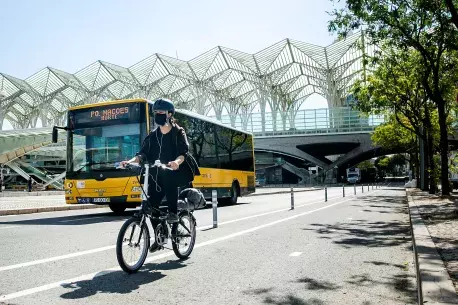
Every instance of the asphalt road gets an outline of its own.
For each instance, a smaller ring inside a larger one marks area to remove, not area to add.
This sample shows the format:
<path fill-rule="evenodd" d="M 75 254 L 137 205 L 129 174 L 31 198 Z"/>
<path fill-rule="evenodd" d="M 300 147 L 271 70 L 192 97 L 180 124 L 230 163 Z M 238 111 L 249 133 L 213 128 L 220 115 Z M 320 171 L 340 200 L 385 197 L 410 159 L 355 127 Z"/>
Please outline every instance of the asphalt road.
<path fill-rule="evenodd" d="M 195 248 L 189 260 L 179 261 L 169 249 L 150 254 L 142 270 L 135 275 L 127 275 L 118 268 L 114 246 L 119 229 L 131 212 L 124 216 L 115 216 L 106 209 L 54 212 L 0 217 L 0 303 L 11 304 L 274 304 L 316 305 L 327 304 L 416 304 L 415 276 L 405 199 L 405 192 L 402 188 L 386 187 L 361 194 L 361 188 L 355 197 L 352 188 L 347 188 L 347 196 L 342 198 L 342 188 L 328 189 L 328 202 L 324 202 L 324 190 L 295 193 L 295 209 L 290 211 L 290 194 L 283 194 L 241 198 L 239 205 L 218 207 L 219 228 L 211 230 L 212 212 L 210 208 L 195 212 L 199 229 Z"/>

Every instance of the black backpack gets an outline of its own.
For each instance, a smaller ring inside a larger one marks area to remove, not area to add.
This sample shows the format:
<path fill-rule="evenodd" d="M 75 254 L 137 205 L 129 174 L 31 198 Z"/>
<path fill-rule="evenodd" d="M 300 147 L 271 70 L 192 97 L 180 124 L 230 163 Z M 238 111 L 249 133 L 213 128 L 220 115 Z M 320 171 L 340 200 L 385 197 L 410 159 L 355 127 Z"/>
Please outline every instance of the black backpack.
<path fill-rule="evenodd" d="M 200 176 L 200 172 L 199 167 L 197 162 L 190 152 L 185 154 L 185 159 L 181 166 L 179 167 L 178 171 L 180 174 L 180 185 L 189 185 L 193 181 L 195 176 Z M 177 144 L 179 132 L 184 129 L 175 123 L 172 126 L 172 135 L 175 139 L 175 152 L 177 149 Z M 175 155 L 179 154 L 176 151 Z"/>

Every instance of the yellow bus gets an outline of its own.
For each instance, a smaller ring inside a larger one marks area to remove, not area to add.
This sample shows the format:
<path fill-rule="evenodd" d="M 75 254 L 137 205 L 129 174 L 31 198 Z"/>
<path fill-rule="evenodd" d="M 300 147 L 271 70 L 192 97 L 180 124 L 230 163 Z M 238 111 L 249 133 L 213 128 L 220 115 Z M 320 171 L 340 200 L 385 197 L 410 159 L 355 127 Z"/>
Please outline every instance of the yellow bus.
<path fill-rule="evenodd" d="M 120 161 L 129 159 L 140 150 L 141 144 L 149 131 L 155 128 L 152 107 L 154 102 L 143 99 L 132 99 L 105 102 L 74 107 L 68 110 L 67 127 L 53 126 L 53 142 L 57 141 L 57 129 L 65 129 L 67 133 L 67 164 L 65 182 L 65 199 L 68 204 L 88 203 L 109 205 L 112 211 L 119 213 L 128 208 L 134 208 L 140 205 L 141 201 L 138 179 L 127 171 L 117 168 Z M 254 145 L 252 134 L 222 124 L 218 121 L 184 110 L 176 109 L 175 117 L 178 125 L 184 127 L 187 135 L 191 153 L 199 164 L 201 175 L 194 178 L 193 187 L 200 189 L 206 198 L 210 199 L 212 190 L 217 190 L 218 202 L 237 203 L 237 198 L 255 191 Z"/>

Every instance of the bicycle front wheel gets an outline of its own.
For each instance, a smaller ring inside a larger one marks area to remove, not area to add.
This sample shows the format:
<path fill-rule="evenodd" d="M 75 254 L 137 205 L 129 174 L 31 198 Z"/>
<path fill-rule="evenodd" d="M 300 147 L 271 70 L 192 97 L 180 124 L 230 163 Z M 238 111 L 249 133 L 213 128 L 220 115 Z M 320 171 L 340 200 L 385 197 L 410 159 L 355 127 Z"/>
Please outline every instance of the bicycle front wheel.
<path fill-rule="evenodd" d="M 148 229 L 145 222 L 140 226 L 141 221 L 137 218 L 129 218 L 123 225 L 118 235 L 116 249 L 118 263 L 123 270 L 128 273 L 136 273 L 143 265 L 147 256 L 150 243 L 150 238 Z"/>
<path fill-rule="evenodd" d="M 193 217 L 189 214 L 182 214 L 179 218 L 179 222 L 173 224 L 172 229 L 172 244 L 173 250 L 176 256 L 181 259 L 186 259 L 190 255 L 193 250 L 195 244 L 196 236 L 196 225 Z"/>

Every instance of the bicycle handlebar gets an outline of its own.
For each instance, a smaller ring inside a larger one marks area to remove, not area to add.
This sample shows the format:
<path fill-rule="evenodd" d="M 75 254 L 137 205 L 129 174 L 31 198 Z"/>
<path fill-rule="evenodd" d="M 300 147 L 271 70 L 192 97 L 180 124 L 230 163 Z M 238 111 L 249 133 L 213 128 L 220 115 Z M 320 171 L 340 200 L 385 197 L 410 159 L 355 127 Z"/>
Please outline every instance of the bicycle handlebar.
<path fill-rule="evenodd" d="M 145 165 L 149 165 L 150 168 L 154 168 L 155 167 L 160 168 L 165 170 L 169 170 L 173 171 L 173 169 L 165 164 L 162 163 L 158 160 L 156 160 L 154 164 L 150 164 L 146 163 Z M 143 167 L 139 165 L 135 165 L 131 163 L 127 163 L 124 168 L 127 169 L 133 169 Z"/>

